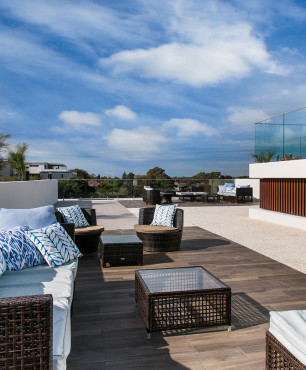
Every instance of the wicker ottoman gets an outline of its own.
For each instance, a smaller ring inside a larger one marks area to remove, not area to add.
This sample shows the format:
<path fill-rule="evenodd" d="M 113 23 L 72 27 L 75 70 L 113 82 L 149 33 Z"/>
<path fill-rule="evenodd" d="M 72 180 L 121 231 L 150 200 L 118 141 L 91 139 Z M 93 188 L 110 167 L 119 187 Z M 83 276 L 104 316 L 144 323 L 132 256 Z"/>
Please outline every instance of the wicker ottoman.
<path fill-rule="evenodd" d="M 131 265 L 135 264 L 142 265 L 143 263 L 143 244 L 141 240 L 135 235 L 110 235 L 108 236 L 102 236 L 101 239 L 102 243 L 101 248 L 101 256 L 104 268 L 108 262 L 112 266 Z"/>
<path fill-rule="evenodd" d="M 161 226 L 143 225 L 135 225 L 134 228 L 136 232 L 138 237 L 143 241 L 143 247 L 145 251 L 156 252 L 164 252 L 175 251 L 179 249 L 182 237 L 182 232 L 178 228 L 174 227 Z"/>

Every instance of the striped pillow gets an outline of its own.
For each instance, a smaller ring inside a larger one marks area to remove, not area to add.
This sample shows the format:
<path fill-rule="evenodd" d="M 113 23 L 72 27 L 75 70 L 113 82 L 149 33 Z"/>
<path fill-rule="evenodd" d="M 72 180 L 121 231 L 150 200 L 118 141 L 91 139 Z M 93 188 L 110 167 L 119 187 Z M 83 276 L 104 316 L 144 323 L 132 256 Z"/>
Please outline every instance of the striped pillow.
<path fill-rule="evenodd" d="M 151 225 L 156 226 L 164 226 L 173 227 L 173 222 L 177 206 L 177 204 L 176 204 L 168 206 L 156 205 L 153 220 L 151 224 Z"/>
<path fill-rule="evenodd" d="M 41 229 L 26 231 L 26 233 L 41 253 L 47 263 L 50 267 L 54 267 L 59 266 L 65 263 L 82 255 L 73 241 L 64 229 L 59 223 L 57 223 Z"/>
<path fill-rule="evenodd" d="M 76 206 L 64 207 L 59 207 L 58 210 L 60 212 L 64 219 L 65 223 L 74 223 L 75 227 L 76 228 L 89 226 L 89 224 L 84 215 L 79 205 L 74 205 Z"/>

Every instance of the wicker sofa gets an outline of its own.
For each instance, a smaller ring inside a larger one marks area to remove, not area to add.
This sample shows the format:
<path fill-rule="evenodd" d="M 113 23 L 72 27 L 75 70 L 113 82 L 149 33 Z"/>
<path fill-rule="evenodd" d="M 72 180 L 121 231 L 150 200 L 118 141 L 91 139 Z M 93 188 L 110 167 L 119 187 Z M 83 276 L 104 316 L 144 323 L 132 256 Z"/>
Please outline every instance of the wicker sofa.
<path fill-rule="evenodd" d="M 66 369 L 66 360 L 71 350 L 71 324 L 70 319 L 73 299 L 74 285 L 78 264 L 77 258 L 55 268 L 51 268 L 46 264 L 31 267 L 16 271 L 5 271 L 0 278 L 0 369 L 51 369 L 62 370 Z M 64 224 L 63 226 L 73 240 L 74 238 L 74 224 Z"/>
<path fill-rule="evenodd" d="M 139 220 L 138 225 L 135 225 L 134 228 L 136 232 L 138 237 L 142 240 L 143 244 L 143 250 L 148 251 L 159 252 L 174 251 L 179 249 L 182 237 L 183 230 L 184 216 L 184 211 L 177 207 L 173 222 L 173 227 L 157 226 L 152 226 L 150 225 L 153 219 L 155 210 L 154 208 L 140 208 L 139 213 Z"/>
<path fill-rule="evenodd" d="M 293 310 L 289 311 L 270 311 L 270 324 L 269 329 L 266 334 L 266 369 L 272 370 L 275 369 L 287 369 L 306 370 L 306 310 Z"/>
<path fill-rule="evenodd" d="M 225 186 L 220 185 L 219 187 L 218 185 L 218 190 L 217 194 L 221 196 L 223 200 L 232 203 L 238 203 L 253 202 L 253 188 L 249 187 L 234 187 L 230 188 Z"/>

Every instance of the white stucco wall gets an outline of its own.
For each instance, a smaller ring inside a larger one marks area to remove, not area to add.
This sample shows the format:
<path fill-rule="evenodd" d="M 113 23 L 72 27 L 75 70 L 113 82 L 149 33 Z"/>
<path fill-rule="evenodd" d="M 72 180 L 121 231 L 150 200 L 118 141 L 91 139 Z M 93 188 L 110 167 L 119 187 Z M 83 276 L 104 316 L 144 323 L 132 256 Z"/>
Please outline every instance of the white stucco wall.
<path fill-rule="evenodd" d="M 24 181 L 4 182 L 0 182 L 0 208 L 18 208 L 22 209 L 42 206 L 47 205 L 53 205 L 57 202 L 58 198 L 58 184 L 57 180 L 36 180 L 32 181 Z"/>
<path fill-rule="evenodd" d="M 299 159 L 301 160 L 279 161 L 275 162 L 259 163 L 249 164 L 249 177 L 252 178 L 306 178 L 306 159 Z"/>
<path fill-rule="evenodd" d="M 254 200 L 259 200 L 260 196 L 260 180 L 258 179 L 235 179 L 235 186 L 240 185 L 250 185 L 253 189 L 253 196 Z"/>

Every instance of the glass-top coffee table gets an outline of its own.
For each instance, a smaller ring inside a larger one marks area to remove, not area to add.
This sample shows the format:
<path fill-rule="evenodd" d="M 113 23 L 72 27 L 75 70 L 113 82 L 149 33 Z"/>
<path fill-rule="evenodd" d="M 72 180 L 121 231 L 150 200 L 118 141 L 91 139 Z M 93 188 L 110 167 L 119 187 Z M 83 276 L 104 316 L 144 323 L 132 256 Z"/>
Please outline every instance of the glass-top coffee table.
<path fill-rule="evenodd" d="M 156 331 L 171 330 L 175 329 L 220 326 L 228 326 L 228 330 L 231 331 L 231 289 L 225 284 L 202 267 L 188 267 L 184 268 L 176 268 L 144 270 L 135 270 L 135 298 L 146 327 L 148 340 L 150 337 L 150 333 Z"/>

